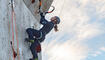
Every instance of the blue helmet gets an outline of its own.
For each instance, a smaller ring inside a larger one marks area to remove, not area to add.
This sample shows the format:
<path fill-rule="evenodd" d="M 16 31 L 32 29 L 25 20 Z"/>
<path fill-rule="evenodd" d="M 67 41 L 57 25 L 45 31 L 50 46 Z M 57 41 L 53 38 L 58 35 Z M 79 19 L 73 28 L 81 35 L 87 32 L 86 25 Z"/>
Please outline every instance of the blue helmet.
<path fill-rule="evenodd" d="M 55 23 L 59 24 L 60 22 L 60 18 L 58 16 L 54 16 L 56 17 L 56 21 L 58 22 Z"/>

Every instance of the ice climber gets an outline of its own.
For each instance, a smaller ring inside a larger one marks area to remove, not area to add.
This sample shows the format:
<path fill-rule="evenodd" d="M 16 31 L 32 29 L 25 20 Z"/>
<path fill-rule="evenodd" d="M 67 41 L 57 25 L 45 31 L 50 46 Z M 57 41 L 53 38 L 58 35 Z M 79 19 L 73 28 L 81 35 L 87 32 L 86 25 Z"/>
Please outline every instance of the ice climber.
<path fill-rule="evenodd" d="M 25 40 L 32 43 L 30 47 L 31 52 L 33 56 L 33 58 L 29 60 L 38 60 L 38 56 L 37 53 L 40 52 L 41 52 L 41 47 L 40 43 L 44 41 L 47 34 L 54 28 L 55 31 L 58 31 L 57 23 L 58 25 L 60 22 L 60 18 L 57 16 L 55 16 L 50 19 L 52 21 L 48 21 L 45 19 L 45 15 L 42 14 L 44 13 L 40 13 L 41 19 L 40 20 L 40 24 L 44 25 L 43 26 L 40 30 L 38 30 L 31 28 L 26 29 L 26 31 L 28 35 L 29 38 L 26 38 Z"/>

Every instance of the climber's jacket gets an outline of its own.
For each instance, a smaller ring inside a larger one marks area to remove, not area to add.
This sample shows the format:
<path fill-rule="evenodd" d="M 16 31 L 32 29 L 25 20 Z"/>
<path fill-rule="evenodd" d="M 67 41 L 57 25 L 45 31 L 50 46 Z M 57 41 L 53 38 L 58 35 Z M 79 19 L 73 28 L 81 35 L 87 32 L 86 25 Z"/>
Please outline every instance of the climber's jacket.
<path fill-rule="evenodd" d="M 46 20 L 44 15 L 42 14 L 44 13 L 40 13 L 41 18 L 40 21 L 40 23 L 44 26 L 39 30 L 41 31 L 45 34 L 44 35 L 48 34 L 53 28 L 54 27 L 54 23 L 50 21 L 48 21 Z"/>
<path fill-rule="evenodd" d="M 52 21 L 48 21 L 46 20 L 44 15 L 42 14 L 44 13 L 40 13 L 41 17 L 40 19 L 40 23 L 44 26 L 39 30 L 38 30 L 31 28 L 29 28 L 25 31 L 28 33 L 30 41 L 32 42 L 34 42 L 34 40 L 38 40 L 40 43 L 44 41 L 45 39 L 46 34 L 48 34 L 53 28 L 54 27 L 54 23 Z M 34 37 L 35 35 L 35 39 Z M 31 40 L 32 40 L 33 41 L 31 41 Z"/>

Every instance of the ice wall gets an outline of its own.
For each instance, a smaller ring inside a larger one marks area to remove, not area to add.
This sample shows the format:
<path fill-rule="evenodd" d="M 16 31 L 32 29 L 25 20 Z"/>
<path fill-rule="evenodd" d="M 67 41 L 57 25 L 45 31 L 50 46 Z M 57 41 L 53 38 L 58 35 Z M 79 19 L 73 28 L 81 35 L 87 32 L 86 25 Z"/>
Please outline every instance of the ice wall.
<path fill-rule="evenodd" d="M 39 21 L 40 17 L 38 13 L 37 12 L 38 8 L 38 4 L 39 4 L 38 0 L 34 1 L 36 2 L 32 4 L 30 1 L 32 0 L 25 0 L 26 4 L 22 1 L 24 0 L 14 0 L 14 8 L 16 19 L 16 26 L 15 25 L 15 17 L 13 20 L 14 20 L 13 24 L 14 22 L 13 26 L 14 30 L 13 28 L 14 31 L 12 31 L 12 15 L 11 12 L 12 14 L 11 3 L 10 5 L 11 0 L 0 0 L 0 51 L 1 57 L 0 55 L 0 60 L 13 60 L 13 54 L 11 46 L 10 41 L 13 41 L 12 38 L 12 32 L 14 32 L 14 47 L 14 48 L 17 53 L 17 45 L 16 34 L 15 29 L 16 31 L 17 29 L 17 38 L 19 42 L 19 52 L 20 60 L 30 60 L 28 59 L 32 57 L 32 55 L 29 49 L 29 44 L 25 42 L 24 41 L 24 40 L 27 35 L 25 31 L 25 29 L 30 27 L 34 26 L 35 29 L 39 29 L 40 27 Z M 42 9 L 43 11 L 47 11 L 49 8 L 53 0 L 42 0 Z M 18 60 L 18 57 L 16 57 L 15 60 Z M 15 28 L 15 27 L 18 28 L 16 29 Z"/>

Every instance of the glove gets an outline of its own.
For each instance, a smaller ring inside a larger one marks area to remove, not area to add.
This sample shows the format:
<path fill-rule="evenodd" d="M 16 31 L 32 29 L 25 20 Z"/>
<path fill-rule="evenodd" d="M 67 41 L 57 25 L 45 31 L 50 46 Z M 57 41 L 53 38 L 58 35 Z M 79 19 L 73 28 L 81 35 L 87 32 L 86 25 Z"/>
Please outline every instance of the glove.
<path fill-rule="evenodd" d="M 44 16 L 42 12 L 40 12 L 40 16 L 43 17 Z"/>

